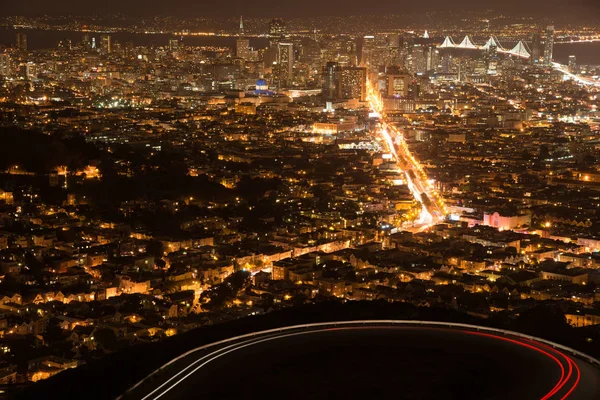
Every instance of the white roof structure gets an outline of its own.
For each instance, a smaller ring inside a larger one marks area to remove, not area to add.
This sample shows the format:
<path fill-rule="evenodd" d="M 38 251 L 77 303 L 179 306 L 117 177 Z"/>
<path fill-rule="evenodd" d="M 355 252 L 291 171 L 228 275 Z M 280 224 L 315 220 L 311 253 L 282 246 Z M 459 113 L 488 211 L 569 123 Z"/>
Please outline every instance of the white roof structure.
<path fill-rule="evenodd" d="M 531 54 L 526 44 L 521 39 L 513 49 L 509 51 L 509 53 L 520 57 L 528 58 L 532 55 Z"/>
<path fill-rule="evenodd" d="M 468 34 L 458 46 L 455 47 L 459 48 L 470 49 L 474 49 L 478 48 L 472 41 L 469 36 Z"/>
<path fill-rule="evenodd" d="M 504 48 L 502 47 L 494 36 L 491 36 L 488 40 L 484 46 L 482 46 L 482 49 L 487 50 L 488 50 L 493 46 L 494 46 L 499 50 L 504 50 Z"/>
<path fill-rule="evenodd" d="M 452 38 L 450 36 L 446 36 L 445 40 L 444 41 L 439 47 L 440 48 L 452 48 L 456 47 L 456 45 Z"/>

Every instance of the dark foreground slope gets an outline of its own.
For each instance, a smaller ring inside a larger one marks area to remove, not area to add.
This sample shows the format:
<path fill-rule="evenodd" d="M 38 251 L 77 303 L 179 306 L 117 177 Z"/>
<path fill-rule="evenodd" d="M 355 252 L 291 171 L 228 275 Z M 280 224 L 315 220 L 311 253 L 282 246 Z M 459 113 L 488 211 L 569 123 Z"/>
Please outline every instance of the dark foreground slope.
<path fill-rule="evenodd" d="M 171 359 L 193 348 L 237 335 L 279 327 L 306 323 L 351 320 L 376 319 L 398 319 L 448 321 L 498 327 L 536 335 L 573 347 L 593 355 L 598 351 L 597 346 L 585 339 L 595 333 L 587 331 L 583 337 L 580 332 L 563 325 L 549 327 L 546 322 L 553 324 L 552 313 L 545 309 L 535 310 L 524 318 L 485 320 L 447 309 L 418 307 L 405 303 L 390 303 L 383 301 L 349 302 L 345 303 L 329 302 L 290 308 L 260 316 L 250 317 L 216 325 L 199 328 L 170 338 L 159 343 L 137 345 L 74 369 L 63 372 L 54 377 L 36 384 L 17 394 L 17 398 L 72 398 L 101 399 L 114 398 L 123 393 L 131 386 Z"/>

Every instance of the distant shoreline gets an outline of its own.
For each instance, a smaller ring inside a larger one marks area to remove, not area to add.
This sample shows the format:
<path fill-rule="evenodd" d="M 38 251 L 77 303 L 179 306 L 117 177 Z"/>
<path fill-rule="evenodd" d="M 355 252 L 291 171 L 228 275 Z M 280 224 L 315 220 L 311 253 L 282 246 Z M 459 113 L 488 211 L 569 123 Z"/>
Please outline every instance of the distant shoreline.
<path fill-rule="evenodd" d="M 567 43 L 555 44 L 555 61 L 565 64 L 568 63 L 569 55 L 574 54 L 577 58 L 578 63 L 582 65 L 600 65 L 600 42 L 587 42 L 585 43 Z M 70 39 L 76 45 L 86 33 L 79 31 L 48 30 L 34 29 L 23 29 L 28 35 L 28 42 L 30 50 L 36 50 L 55 47 L 61 39 Z M 116 32 L 111 34 L 115 40 L 123 43 L 132 41 L 135 45 L 146 46 L 168 46 L 168 40 L 177 36 L 167 33 L 142 33 Z M 184 37 L 184 41 L 187 45 L 198 46 L 235 47 L 235 36 L 220 34 L 213 35 L 190 35 Z M 12 45 L 15 40 L 16 29 L 9 27 L 0 27 L 0 45 Z M 253 47 L 260 48 L 267 46 L 267 38 L 250 36 L 250 40 Z M 87 32 L 92 37 L 99 37 L 102 32 Z"/>

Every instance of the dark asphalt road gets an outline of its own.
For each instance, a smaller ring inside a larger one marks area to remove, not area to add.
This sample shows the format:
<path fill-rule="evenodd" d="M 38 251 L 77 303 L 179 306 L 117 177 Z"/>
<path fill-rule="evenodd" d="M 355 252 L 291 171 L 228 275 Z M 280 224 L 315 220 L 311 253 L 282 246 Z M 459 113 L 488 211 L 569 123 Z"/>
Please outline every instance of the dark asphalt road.
<path fill-rule="evenodd" d="M 337 328 L 316 332 L 298 332 L 293 336 L 270 339 L 225 353 L 235 347 L 218 352 L 203 361 L 212 360 L 176 384 L 193 369 L 187 371 L 147 399 L 272 399 L 375 399 L 379 398 L 414 399 L 455 399 L 502 400 L 561 399 L 575 386 L 567 400 L 600 400 L 600 370 L 573 358 L 582 374 L 577 385 L 577 369 L 560 353 L 549 347 L 519 339 L 508 339 L 486 334 L 471 333 L 455 329 L 400 327 L 373 327 Z M 217 349 L 212 349 L 186 358 L 179 369 Z M 565 383 L 552 395 L 552 389 L 559 384 L 562 376 Z M 138 391 L 135 398 L 144 398 L 143 394 Z"/>

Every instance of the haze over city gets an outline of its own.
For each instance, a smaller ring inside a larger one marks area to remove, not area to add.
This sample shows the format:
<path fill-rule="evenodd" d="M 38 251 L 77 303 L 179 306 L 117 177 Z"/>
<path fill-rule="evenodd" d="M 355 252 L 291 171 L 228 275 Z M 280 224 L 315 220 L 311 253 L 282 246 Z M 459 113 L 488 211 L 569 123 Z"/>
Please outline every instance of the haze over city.
<path fill-rule="evenodd" d="M 0 11 L 1 15 L 38 15 L 46 13 L 56 15 L 107 14 L 144 15 L 150 16 L 159 15 L 175 15 L 223 17 L 231 17 L 241 14 L 251 17 L 284 17 L 288 18 L 324 16 L 329 15 L 343 16 L 347 15 L 427 12 L 452 11 L 490 11 L 495 13 L 534 14 L 540 16 L 562 17 L 566 12 L 572 16 L 600 18 L 591 14 L 600 10 L 600 6 L 596 0 L 574 0 L 566 2 L 559 0 L 489 0 L 484 2 L 476 0 L 457 0 L 453 1 L 433 0 L 423 3 L 406 0 L 379 0 L 368 2 L 353 0 L 332 0 L 325 2 L 314 0 L 290 0 L 286 1 L 272 0 L 234 0 L 222 3 L 205 0 L 176 0 L 168 2 L 156 0 L 129 0 L 125 1 L 109 0 L 101 3 L 85 2 L 70 0 L 50 2 L 43 0 L 23 0 L 25 1 L 6 3 Z"/>

